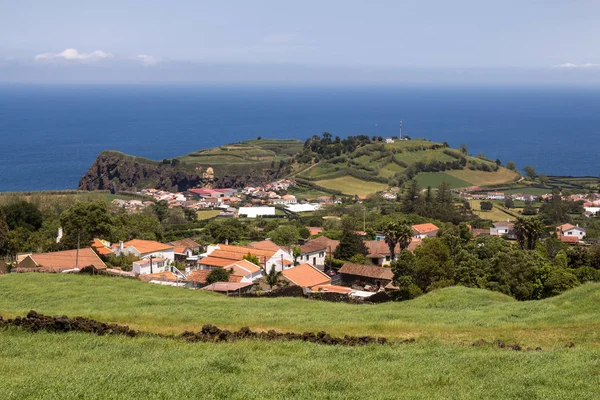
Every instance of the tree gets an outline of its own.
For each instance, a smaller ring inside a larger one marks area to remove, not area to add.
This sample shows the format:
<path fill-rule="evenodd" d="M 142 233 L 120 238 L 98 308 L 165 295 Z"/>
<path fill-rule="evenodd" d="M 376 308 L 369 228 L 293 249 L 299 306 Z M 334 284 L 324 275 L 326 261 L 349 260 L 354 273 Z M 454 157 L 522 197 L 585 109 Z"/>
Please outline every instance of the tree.
<path fill-rule="evenodd" d="M 416 179 L 412 179 L 409 183 L 407 191 L 403 199 L 401 208 L 402 212 L 406 214 L 415 213 L 419 207 L 420 199 L 420 188 Z"/>
<path fill-rule="evenodd" d="M 534 250 L 538 241 L 542 234 L 544 229 L 544 226 L 542 222 L 539 218 L 530 218 L 526 219 L 520 216 L 516 221 L 514 227 L 517 240 L 522 250 L 523 249 Z"/>
<path fill-rule="evenodd" d="M 437 238 L 431 238 L 423 240 L 423 244 L 415 249 L 415 266 L 414 279 L 416 284 L 424 291 L 429 291 L 436 287 L 447 286 L 453 276 L 453 265 L 448 247 L 442 241 Z"/>
<path fill-rule="evenodd" d="M 483 152 L 479 152 L 477 155 L 477 158 L 481 159 L 485 159 L 485 156 Z"/>
<path fill-rule="evenodd" d="M 2 208 L 0 208 L 0 257 L 6 256 L 8 252 L 9 230 L 9 228 L 4 215 Z"/>
<path fill-rule="evenodd" d="M 265 281 L 269 286 L 272 291 L 273 286 L 274 286 L 278 285 L 279 281 L 279 280 L 282 275 L 281 271 L 276 271 L 275 266 L 272 266 L 268 273 L 265 276 Z"/>
<path fill-rule="evenodd" d="M 366 256 L 368 254 L 368 250 L 359 236 L 351 230 L 346 228 L 342 233 L 340 238 L 340 242 L 334 253 L 335 258 L 342 260 L 350 260 L 354 255 L 358 254 L 362 254 Z"/>
<path fill-rule="evenodd" d="M 206 280 L 208 284 L 212 284 L 216 282 L 228 282 L 229 278 L 229 276 L 233 273 L 233 269 L 230 269 L 229 271 L 224 268 L 217 268 L 213 270 L 207 275 Z"/>
<path fill-rule="evenodd" d="M 542 186 L 546 186 L 549 180 L 547 175 L 543 173 L 542 173 L 538 175 L 538 179 L 540 183 Z"/>
<path fill-rule="evenodd" d="M 75 248 L 79 242 L 81 246 L 89 245 L 95 237 L 104 238 L 111 236 L 112 226 L 112 219 L 108 212 L 107 204 L 104 202 L 91 202 L 89 203 L 76 203 L 64 212 L 60 217 L 60 223 L 63 228 L 64 233 L 63 242 L 68 248 Z"/>
<path fill-rule="evenodd" d="M 262 265 L 261 264 L 258 256 L 256 256 L 248 252 L 244 257 L 243 255 L 243 259 L 248 261 L 258 266 Z"/>
<path fill-rule="evenodd" d="M 514 161 L 508 161 L 506 165 L 506 168 L 512 171 L 515 171 L 516 169 L 516 163 L 515 165 Z"/>
<path fill-rule="evenodd" d="M 515 204 L 513 199 L 512 198 L 507 196 L 505 199 L 504 204 L 507 209 L 509 209 L 514 208 Z"/>
<path fill-rule="evenodd" d="M 294 264 L 298 264 L 297 259 L 301 256 L 302 252 L 301 248 L 297 246 L 293 246 L 292 249 L 292 253 L 294 260 Z"/>
<path fill-rule="evenodd" d="M 297 243 L 300 236 L 297 228 L 291 225 L 280 225 L 274 230 L 269 232 L 268 234 L 273 242 L 281 246 L 288 246 Z"/>
<path fill-rule="evenodd" d="M 491 211 L 493 208 L 493 203 L 489 201 L 483 201 L 480 203 L 480 207 L 481 211 Z"/>
<path fill-rule="evenodd" d="M 467 155 L 468 151 L 468 146 L 464 143 L 463 142 L 460 146 L 460 150 L 463 155 Z"/>
<path fill-rule="evenodd" d="M 43 216 L 39 209 L 35 205 L 25 201 L 17 201 L 19 202 L 11 203 L 4 207 L 4 213 L 9 229 L 13 230 L 22 227 L 30 231 L 36 231 L 42 226 L 43 220 Z"/>
<path fill-rule="evenodd" d="M 194 223 L 198 222 L 198 214 L 195 209 L 189 208 L 184 208 L 183 211 L 184 211 L 185 219 L 190 222 Z"/>
<path fill-rule="evenodd" d="M 523 170 L 528 178 L 533 181 L 536 177 L 537 176 L 536 171 L 533 166 L 525 166 L 523 169 Z"/>
<path fill-rule="evenodd" d="M 154 212 L 160 223 L 163 223 L 166 219 L 168 215 L 169 207 L 168 201 L 162 200 L 150 206 L 153 212 Z"/>

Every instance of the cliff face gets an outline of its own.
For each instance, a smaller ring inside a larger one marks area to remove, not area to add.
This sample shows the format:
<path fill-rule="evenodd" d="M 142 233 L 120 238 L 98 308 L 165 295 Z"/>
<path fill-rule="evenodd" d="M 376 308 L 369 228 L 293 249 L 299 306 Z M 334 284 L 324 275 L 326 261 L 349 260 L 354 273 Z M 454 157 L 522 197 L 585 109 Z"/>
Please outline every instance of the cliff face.
<path fill-rule="evenodd" d="M 278 172 L 265 169 L 244 171 L 241 175 L 231 174 L 225 169 L 215 171 L 210 167 L 173 166 L 137 157 L 133 157 L 117 152 L 105 151 L 100 154 L 90 168 L 79 182 L 79 190 L 109 190 L 114 191 L 149 188 L 153 188 L 165 190 L 182 191 L 195 187 L 242 187 L 248 184 L 263 184 L 276 177 Z"/>

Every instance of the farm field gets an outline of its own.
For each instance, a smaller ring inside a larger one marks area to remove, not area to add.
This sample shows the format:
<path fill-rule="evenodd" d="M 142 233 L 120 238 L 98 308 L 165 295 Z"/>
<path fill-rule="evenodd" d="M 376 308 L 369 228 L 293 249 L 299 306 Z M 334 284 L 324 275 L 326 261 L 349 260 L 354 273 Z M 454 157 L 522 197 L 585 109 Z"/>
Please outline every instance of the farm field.
<path fill-rule="evenodd" d="M 517 219 L 510 215 L 495 207 L 490 211 L 481 211 L 480 206 L 481 200 L 469 200 L 473 213 L 477 215 L 481 218 L 490 220 L 494 222 L 505 221 L 507 220 L 514 221 Z"/>
<path fill-rule="evenodd" d="M 220 210 L 201 210 L 197 212 L 198 218 L 200 220 L 205 220 L 210 219 L 215 217 L 219 215 Z"/>
<path fill-rule="evenodd" d="M 506 190 L 503 192 L 506 194 L 516 194 L 518 193 L 534 195 L 539 195 L 548 194 L 552 192 L 552 188 L 542 188 L 528 187 L 524 187 L 522 188 L 518 188 Z"/>
<path fill-rule="evenodd" d="M 434 188 L 438 187 L 443 181 L 449 184 L 451 188 L 456 188 L 472 186 L 470 183 L 454 177 L 447 174 L 447 172 L 428 172 L 418 174 L 416 178 L 418 183 L 421 188 L 426 188 L 430 186 Z"/>
<path fill-rule="evenodd" d="M 214 399 L 362 399 L 368 387 L 369 398 L 452 399 L 521 399 L 525 398 L 580 399 L 595 399 L 600 381 L 598 361 L 600 350 L 578 348 L 539 352 L 517 352 L 499 349 L 439 344 L 435 343 L 345 348 L 298 342 L 243 341 L 231 343 L 187 343 L 182 341 L 139 337 L 135 338 L 94 336 L 82 333 L 55 334 L 43 333 L 33 334 L 14 329 L 0 330 L 0 362 L 3 367 L 0 382 L 4 399 L 58 398 L 119 399 L 125 398 L 168 399 L 208 398 Z"/>
<path fill-rule="evenodd" d="M 477 171 L 468 169 L 446 171 L 445 173 L 451 176 L 470 183 L 473 185 L 485 186 L 486 185 L 493 185 L 512 182 L 519 175 L 513 171 L 501 167 L 498 171 L 494 172 Z"/>
<path fill-rule="evenodd" d="M 347 195 L 354 195 L 365 196 L 369 194 L 384 190 L 389 186 L 385 184 L 376 182 L 368 182 L 349 176 L 345 176 L 339 178 L 317 181 L 314 183 L 329 189 L 338 190 Z"/>
<path fill-rule="evenodd" d="M 571 342 L 577 346 L 600 347 L 600 284 L 586 284 L 555 297 L 538 301 L 520 302 L 502 294 L 479 289 L 455 287 L 438 290 L 410 301 L 387 303 L 373 306 L 326 302 L 294 298 L 259 299 L 226 297 L 210 293 L 153 285 L 129 279 L 73 275 L 31 274 L 0 275 L 0 315 L 7 317 L 26 314 L 31 309 L 50 315 L 84 316 L 105 322 L 118 323 L 136 329 L 158 333 L 180 333 L 186 330 L 199 330 L 203 324 L 213 324 L 222 328 L 235 329 L 246 326 L 256 330 L 275 329 L 281 331 L 326 331 L 334 335 L 373 335 L 394 338 L 414 338 L 419 342 L 434 341 L 449 344 L 470 344 L 479 339 L 491 341 L 498 339 L 527 346 L 562 347 Z"/>

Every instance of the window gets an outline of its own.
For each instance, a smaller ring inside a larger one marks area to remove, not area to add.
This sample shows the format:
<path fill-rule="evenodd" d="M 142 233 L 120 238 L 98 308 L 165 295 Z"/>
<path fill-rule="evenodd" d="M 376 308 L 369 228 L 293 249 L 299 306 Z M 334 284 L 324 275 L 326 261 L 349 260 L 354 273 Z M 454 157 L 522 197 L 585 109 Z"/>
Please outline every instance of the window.
<path fill-rule="evenodd" d="M 386 261 L 390 261 L 390 256 L 386 256 Z"/>

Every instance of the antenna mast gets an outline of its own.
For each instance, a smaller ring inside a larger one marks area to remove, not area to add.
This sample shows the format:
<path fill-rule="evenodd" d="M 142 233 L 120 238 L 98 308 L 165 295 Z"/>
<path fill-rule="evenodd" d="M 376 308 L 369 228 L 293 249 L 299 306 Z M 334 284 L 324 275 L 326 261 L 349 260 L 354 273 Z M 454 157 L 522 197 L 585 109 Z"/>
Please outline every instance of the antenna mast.
<path fill-rule="evenodd" d="M 400 135 L 399 137 L 401 141 L 402 139 L 402 119 L 400 122 Z"/>

